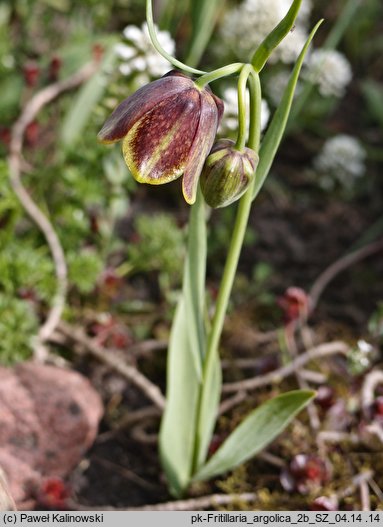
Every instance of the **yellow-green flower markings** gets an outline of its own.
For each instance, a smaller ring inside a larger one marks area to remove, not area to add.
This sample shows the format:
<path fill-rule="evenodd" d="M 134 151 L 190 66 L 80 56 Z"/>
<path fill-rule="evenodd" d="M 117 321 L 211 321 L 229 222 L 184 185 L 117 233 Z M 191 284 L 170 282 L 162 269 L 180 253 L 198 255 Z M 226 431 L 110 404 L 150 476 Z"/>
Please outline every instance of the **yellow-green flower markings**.
<path fill-rule="evenodd" d="M 254 150 L 245 147 L 241 152 L 236 148 L 234 142 L 228 139 L 223 139 L 216 142 L 205 162 L 200 181 L 202 193 L 207 204 L 214 208 L 218 208 L 227 206 L 240 198 L 246 191 L 255 175 L 255 170 L 258 163 L 258 156 Z"/>
<path fill-rule="evenodd" d="M 171 71 L 161 78 L 141 88 L 119 105 L 105 123 L 98 135 L 99 142 L 112 143 L 123 139 L 123 153 L 125 161 L 133 176 L 138 182 L 158 185 L 170 182 L 183 176 L 183 192 L 186 202 L 192 205 L 195 201 L 199 177 L 205 160 L 211 149 L 223 111 L 223 103 L 208 87 L 200 88 L 188 76 L 176 71 Z"/>

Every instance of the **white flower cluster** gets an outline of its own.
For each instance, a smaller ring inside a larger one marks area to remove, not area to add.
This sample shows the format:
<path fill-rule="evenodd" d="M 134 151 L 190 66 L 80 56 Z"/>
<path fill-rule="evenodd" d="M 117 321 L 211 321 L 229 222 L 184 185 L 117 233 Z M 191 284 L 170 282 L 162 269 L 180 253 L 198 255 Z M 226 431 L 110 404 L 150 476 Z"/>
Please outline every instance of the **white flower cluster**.
<path fill-rule="evenodd" d="M 223 92 L 222 100 L 224 101 L 225 109 L 222 121 L 218 132 L 222 135 L 230 134 L 229 133 L 238 130 L 238 102 L 237 89 L 232 87 L 227 87 Z M 270 112 L 267 104 L 265 100 L 262 100 L 261 107 L 261 130 L 264 130 L 268 122 L 270 116 Z M 247 120 L 249 123 L 249 92 L 247 91 L 246 100 L 247 116 Z"/>
<path fill-rule="evenodd" d="M 286 14 L 291 5 L 291 0 L 245 0 L 239 6 L 227 12 L 221 28 L 223 39 L 242 61 L 248 56 L 274 28 Z M 294 62 L 301 50 L 307 38 L 306 26 L 311 12 L 311 0 L 303 0 L 294 30 L 288 34 L 271 56 L 271 60 L 280 60 L 285 63 Z"/>
<path fill-rule="evenodd" d="M 281 70 L 274 74 L 268 79 L 266 87 L 266 92 L 268 97 L 273 105 L 278 106 L 290 79 L 290 71 L 286 70 Z M 294 97 L 297 97 L 302 91 L 302 85 L 298 82 L 295 89 Z"/>
<path fill-rule="evenodd" d="M 120 43 L 115 46 L 115 52 L 121 60 L 120 69 L 122 74 L 128 76 L 132 74 L 138 74 L 140 84 L 144 84 L 150 81 L 154 77 L 160 77 L 170 70 L 171 66 L 167 60 L 160 56 L 153 46 L 150 39 L 147 24 L 143 23 L 142 28 L 133 25 L 129 25 L 124 29 L 123 34 L 128 43 Z M 156 31 L 159 42 L 162 46 L 170 55 L 174 55 L 175 49 L 175 44 L 170 35 L 167 31 L 160 31 Z"/>
<path fill-rule="evenodd" d="M 312 52 L 308 60 L 305 72 L 305 78 L 311 82 L 318 85 L 319 92 L 324 96 L 332 96 L 341 97 L 344 93 L 346 87 L 352 79 L 352 72 L 350 64 L 343 54 L 335 50 L 318 49 Z"/>
<path fill-rule="evenodd" d="M 365 150 L 357 138 L 341 134 L 330 139 L 325 142 L 321 151 L 314 161 L 314 167 L 324 176 L 321 179 L 321 185 L 326 188 L 332 188 L 334 184 L 337 180 L 344 188 L 351 187 L 354 179 L 363 176 L 365 172 L 365 162 L 366 154 Z"/>

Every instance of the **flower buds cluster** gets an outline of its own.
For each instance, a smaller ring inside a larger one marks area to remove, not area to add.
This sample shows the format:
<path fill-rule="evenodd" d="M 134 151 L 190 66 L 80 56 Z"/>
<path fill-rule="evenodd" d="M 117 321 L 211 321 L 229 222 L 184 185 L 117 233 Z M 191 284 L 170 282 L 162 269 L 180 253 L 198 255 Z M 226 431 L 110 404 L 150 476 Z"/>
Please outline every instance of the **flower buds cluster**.
<path fill-rule="evenodd" d="M 234 141 L 223 139 L 218 141 L 213 147 L 205 163 L 200 179 L 201 189 L 204 197 L 207 204 L 214 208 L 224 207 L 239 199 L 244 193 L 255 176 L 255 172 L 258 162 L 258 156 L 252 149 L 248 148 L 241 150 L 236 149 Z"/>

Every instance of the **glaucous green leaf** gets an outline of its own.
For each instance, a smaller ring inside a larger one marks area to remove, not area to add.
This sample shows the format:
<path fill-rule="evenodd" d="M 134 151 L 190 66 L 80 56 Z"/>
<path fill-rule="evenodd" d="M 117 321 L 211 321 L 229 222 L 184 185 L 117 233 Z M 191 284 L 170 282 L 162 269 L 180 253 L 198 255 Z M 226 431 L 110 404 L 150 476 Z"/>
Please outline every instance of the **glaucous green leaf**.
<path fill-rule="evenodd" d="M 290 112 L 295 91 L 300 72 L 309 46 L 316 32 L 323 21 L 322 19 L 316 25 L 310 34 L 297 60 L 287 86 L 285 90 L 281 101 L 277 109 L 262 141 L 259 156 L 260 159 L 256 173 L 256 182 L 254 186 L 253 199 L 256 197 L 264 182 L 268 174 L 282 139 Z"/>
<path fill-rule="evenodd" d="M 222 380 L 222 375 L 220 362 L 218 353 L 216 353 L 213 360 L 211 369 L 205 377 L 205 381 L 201 387 L 201 400 L 199 414 L 199 422 L 197 428 L 197 434 L 195 456 L 194 470 L 196 470 L 205 463 L 217 418 L 219 404 L 221 392 Z"/>
<path fill-rule="evenodd" d="M 202 360 L 205 350 L 205 337 L 202 317 L 204 312 L 204 289 L 206 258 L 206 248 L 205 215 L 203 197 L 198 193 L 197 200 L 192 209 L 189 230 L 188 255 L 185 263 L 184 284 L 182 295 L 178 304 L 171 332 L 168 354 L 167 369 L 167 391 L 166 396 L 167 402 L 160 430 L 160 454 L 163 467 L 168 480 L 171 492 L 176 496 L 180 497 L 190 482 L 193 466 L 197 420 L 197 412 L 199 401 L 199 392 L 202 374 Z"/>
<path fill-rule="evenodd" d="M 197 473 L 193 479 L 197 481 L 205 480 L 226 472 L 247 461 L 275 439 L 283 430 L 300 410 L 304 408 L 316 393 L 312 391 L 297 390 L 283 394 L 272 399 L 263 404 L 255 410 L 235 429 L 211 458 Z"/>
<path fill-rule="evenodd" d="M 286 15 L 282 20 L 266 38 L 261 43 L 253 55 L 251 62 L 254 68 L 257 72 L 261 71 L 273 51 L 287 35 L 293 27 L 301 5 L 302 0 L 294 0 L 294 1 Z"/>

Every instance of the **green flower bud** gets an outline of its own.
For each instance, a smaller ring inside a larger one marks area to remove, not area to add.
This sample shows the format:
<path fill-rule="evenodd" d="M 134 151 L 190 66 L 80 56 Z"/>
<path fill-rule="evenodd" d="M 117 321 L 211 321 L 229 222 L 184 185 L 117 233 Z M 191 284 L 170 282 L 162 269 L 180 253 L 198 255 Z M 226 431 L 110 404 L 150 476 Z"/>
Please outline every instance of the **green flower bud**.
<path fill-rule="evenodd" d="M 194 203 L 200 174 L 205 160 L 212 146 L 223 111 L 223 102 L 207 87 L 201 89 L 195 85 L 192 79 L 177 71 L 171 71 L 161 78 L 143 87 L 122 102 L 108 119 L 98 135 L 99 142 L 112 143 L 123 139 L 123 153 L 125 161 L 133 176 L 138 182 L 156 185 L 170 182 L 183 175 L 183 193 L 186 201 L 190 204 Z"/>
<path fill-rule="evenodd" d="M 245 148 L 241 151 L 237 150 L 233 141 L 226 139 L 221 139 L 213 147 L 206 161 L 201 175 L 200 182 L 203 195 L 208 205 L 214 208 L 224 207 L 239 199 L 245 192 L 254 177 L 259 158 L 255 151 L 249 148 Z"/>

